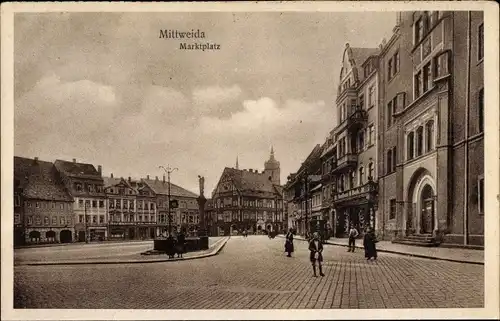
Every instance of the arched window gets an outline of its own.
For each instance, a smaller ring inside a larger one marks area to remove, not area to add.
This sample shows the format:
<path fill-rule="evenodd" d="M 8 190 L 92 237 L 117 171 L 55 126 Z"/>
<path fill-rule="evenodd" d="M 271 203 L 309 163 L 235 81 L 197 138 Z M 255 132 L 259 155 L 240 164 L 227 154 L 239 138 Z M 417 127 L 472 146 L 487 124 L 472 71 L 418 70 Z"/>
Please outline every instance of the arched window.
<path fill-rule="evenodd" d="M 341 192 L 344 191 L 345 184 L 345 180 L 344 175 L 343 173 L 341 176 L 340 174 L 339 185 L 339 189 Z"/>
<path fill-rule="evenodd" d="M 434 149 L 434 122 L 435 121 L 431 120 L 426 123 L 426 151 L 430 151 Z"/>
<path fill-rule="evenodd" d="M 350 188 L 354 188 L 355 186 L 355 172 L 354 170 L 350 172 Z"/>
<path fill-rule="evenodd" d="M 410 160 L 414 158 L 414 134 L 415 133 L 411 132 L 407 135 L 407 159 Z"/>
<path fill-rule="evenodd" d="M 359 179 L 359 186 L 363 185 L 364 183 L 364 167 L 360 167 L 359 170 L 359 175 L 358 173 Z"/>
<path fill-rule="evenodd" d="M 423 128 L 421 125 L 417 130 L 416 134 L 417 140 L 417 152 L 416 156 L 419 156 L 423 154 Z"/>
<path fill-rule="evenodd" d="M 392 149 L 391 149 L 387 151 L 387 165 L 386 170 L 387 168 L 387 173 L 389 173 L 391 172 L 393 168 L 392 161 Z"/>
<path fill-rule="evenodd" d="M 372 179 L 372 180 L 376 179 L 374 177 L 374 166 L 373 162 L 370 162 L 368 166 L 368 177 Z"/>
<path fill-rule="evenodd" d="M 393 165 L 392 170 L 395 171 L 396 171 L 397 160 L 397 156 L 396 147 L 393 147 L 392 152 L 393 150 L 392 159 L 392 167 Z"/>

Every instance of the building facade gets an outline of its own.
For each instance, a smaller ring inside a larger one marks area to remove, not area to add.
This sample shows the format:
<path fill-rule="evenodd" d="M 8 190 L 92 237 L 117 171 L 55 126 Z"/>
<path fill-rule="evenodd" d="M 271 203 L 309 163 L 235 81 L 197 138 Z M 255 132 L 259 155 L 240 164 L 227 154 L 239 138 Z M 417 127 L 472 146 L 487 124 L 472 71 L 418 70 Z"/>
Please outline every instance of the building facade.
<path fill-rule="evenodd" d="M 246 230 L 250 233 L 265 233 L 271 231 L 277 231 L 282 232 L 285 227 L 283 211 L 283 192 L 280 183 L 280 165 L 273 155 L 275 150 L 271 149 L 270 159 L 265 162 L 265 169 L 261 172 L 252 169 L 224 168 L 218 183 L 212 192 L 211 203 L 211 209 L 212 235 L 231 235 Z"/>
<path fill-rule="evenodd" d="M 170 200 L 177 200 L 178 204 L 178 208 L 169 208 L 169 184 L 165 177 L 161 180 L 157 177 L 153 180 L 148 178 L 141 180 L 156 194 L 156 201 L 158 220 L 157 219 L 158 226 L 157 231 L 158 235 L 166 235 L 169 228 L 169 211 L 171 216 L 170 228 L 175 232 L 184 229 L 188 235 L 195 235 L 199 229 L 199 224 L 200 220 L 199 213 L 199 207 L 197 201 L 198 195 L 187 190 L 175 184 L 170 183 Z"/>
<path fill-rule="evenodd" d="M 73 199 L 65 187 L 52 163 L 39 160 L 19 157 L 14 157 L 14 203 L 15 245 L 20 245 L 34 243 L 63 243 L 72 242 L 74 233 L 73 222 Z"/>
<path fill-rule="evenodd" d="M 391 238 L 404 238 L 414 235 L 431 235 L 445 242 L 482 245 L 484 232 L 484 151 L 483 138 L 484 106 L 483 73 L 484 37 L 482 12 L 451 12 L 423 11 L 419 12 L 406 12 L 399 14 L 395 35 L 384 49 L 383 58 L 384 80 L 383 100 L 385 107 L 379 119 L 384 127 L 379 154 L 384 160 L 379 169 L 385 170 L 384 190 L 380 205 L 383 210 L 384 231 Z M 398 74 L 391 73 L 393 58 L 398 51 L 402 67 Z"/>
<path fill-rule="evenodd" d="M 104 183 L 102 177 L 102 168 L 99 164 L 98 171 L 92 164 L 78 163 L 74 158 L 72 162 L 61 160 L 55 160 L 54 165 L 64 185 L 73 197 L 74 201 L 73 205 L 74 219 L 73 219 L 75 235 L 74 240 L 80 242 L 98 240 L 106 240 L 108 235 L 106 194 L 104 192 Z"/>

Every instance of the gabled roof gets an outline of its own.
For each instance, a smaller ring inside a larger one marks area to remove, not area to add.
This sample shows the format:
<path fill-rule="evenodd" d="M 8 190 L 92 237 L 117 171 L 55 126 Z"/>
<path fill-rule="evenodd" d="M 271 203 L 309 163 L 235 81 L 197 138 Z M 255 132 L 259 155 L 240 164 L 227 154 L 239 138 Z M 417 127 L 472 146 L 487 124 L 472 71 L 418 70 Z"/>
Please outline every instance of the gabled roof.
<path fill-rule="evenodd" d="M 351 48 L 352 50 L 352 57 L 351 57 L 355 62 L 356 66 L 360 66 L 371 56 L 376 55 L 380 52 L 379 48 Z"/>
<path fill-rule="evenodd" d="M 62 182 L 59 178 L 55 167 L 53 163 L 39 160 L 19 157 L 14 157 L 14 179 L 19 180 L 20 186 L 23 190 L 23 196 L 27 198 L 44 200 L 67 201 L 73 201 L 73 199 L 64 186 Z"/>
<path fill-rule="evenodd" d="M 102 179 L 101 175 L 92 164 L 72 162 L 61 160 L 56 160 L 54 164 L 57 169 L 58 170 L 65 175 L 73 177 L 85 178 L 92 179 L 96 179 L 100 180 Z"/>
<path fill-rule="evenodd" d="M 120 183 L 121 179 L 122 178 L 110 177 L 102 177 L 104 185 L 104 189 L 105 188 L 109 187 L 114 186 Z"/>
<path fill-rule="evenodd" d="M 159 194 L 168 195 L 168 182 L 164 182 L 161 180 L 154 180 L 142 179 L 142 181 L 146 183 L 153 191 L 154 193 Z M 194 198 L 198 198 L 198 195 L 170 182 L 170 192 L 171 196 Z"/>
<path fill-rule="evenodd" d="M 282 195 L 282 187 L 278 185 L 274 185 L 265 173 L 254 171 L 238 169 L 226 167 L 224 169 L 218 184 L 221 184 L 222 179 L 229 179 L 238 191 L 247 195 L 273 196 L 277 194 Z"/>

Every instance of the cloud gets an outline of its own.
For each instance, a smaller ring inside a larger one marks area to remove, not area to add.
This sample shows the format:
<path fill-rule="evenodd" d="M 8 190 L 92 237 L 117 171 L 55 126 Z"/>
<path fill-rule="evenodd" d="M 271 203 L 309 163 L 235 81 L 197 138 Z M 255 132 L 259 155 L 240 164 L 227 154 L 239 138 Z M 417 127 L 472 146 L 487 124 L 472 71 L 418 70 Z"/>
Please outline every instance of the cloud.
<path fill-rule="evenodd" d="M 205 115 L 209 115 L 219 117 L 229 117 L 232 113 L 241 109 L 241 104 L 233 104 L 238 100 L 242 94 L 242 90 L 238 85 L 234 85 L 230 87 L 213 86 L 202 88 L 197 88 L 193 90 L 192 95 L 193 103 L 198 113 Z"/>

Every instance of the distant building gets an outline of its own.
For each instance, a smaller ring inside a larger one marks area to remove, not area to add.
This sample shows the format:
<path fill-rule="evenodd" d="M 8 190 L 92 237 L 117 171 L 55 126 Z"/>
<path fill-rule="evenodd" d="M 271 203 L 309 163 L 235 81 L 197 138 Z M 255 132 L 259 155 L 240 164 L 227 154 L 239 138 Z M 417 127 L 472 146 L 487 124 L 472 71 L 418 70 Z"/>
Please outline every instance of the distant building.
<path fill-rule="evenodd" d="M 95 240 L 103 240 L 107 239 L 107 211 L 106 196 L 104 192 L 102 173 L 102 168 L 99 164 L 98 170 L 91 164 L 79 163 L 74 158 L 72 162 L 61 160 L 56 160 L 54 164 L 64 185 L 74 199 L 74 229 L 77 236 L 76 240 L 81 242 Z"/>
<path fill-rule="evenodd" d="M 42 161 L 37 158 L 32 159 L 20 157 L 14 157 L 14 235 L 15 245 L 22 245 L 26 243 L 64 243 L 73 241 L 74 230 L 73 223 L 73 199 L 61 180 L 53 163 Z"/>
<path fill-rule="evenodd" d="M 211 213 L 212 235 L 229 235 L 246 229 L 250 233 L 263 233 L 267 231 L 282 231 L 286 224 L 283 213 L 283 192 L 280 183 L 280 164 L 274 157 L 274 150 L 271 149 L 270 159 L 265 162 L 265 169 L 261 172 L 252 169 L 224 168 L 218 183 L 212 193 L 212 197 L 207 207 Z"/>
<path fill-rule="evenodd" d="M 198 195 L 170 182 L 170 200 L 178 200 L 178 208 L 170 210 L 172 221 L 170 222 L 173 232 L 183 229 L 187 232 L 193 234 L 199 230 L 199 224 L 200 220 L 199 215 L 199 209 L 197 201 Z M 141 180 L 156 194 L 156 199 L 158 220 L 157 221 L 159 227 L 158 232 L 163 235 L 168 231 L 169 221 L 168 217 L 169 211 L 168 201 L 169 189 L 169 185 L 164 175 L 162 181 L 156 176 L 154 180 L 147 178 Z"/>

